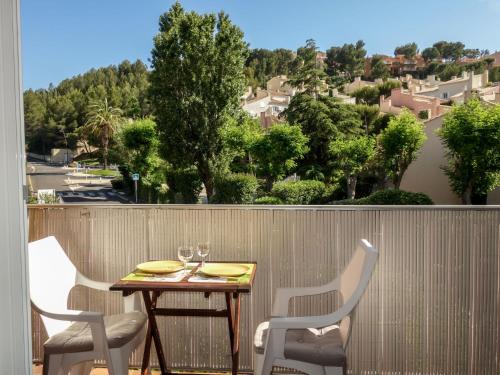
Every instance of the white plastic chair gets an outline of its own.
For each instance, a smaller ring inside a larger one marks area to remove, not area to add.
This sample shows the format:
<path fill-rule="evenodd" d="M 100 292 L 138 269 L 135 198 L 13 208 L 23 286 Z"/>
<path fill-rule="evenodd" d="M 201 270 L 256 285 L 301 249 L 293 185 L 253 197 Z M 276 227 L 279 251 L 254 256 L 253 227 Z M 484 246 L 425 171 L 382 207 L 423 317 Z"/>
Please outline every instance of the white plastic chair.
<path fill-rule="evenodd" d="M 88 375 L 93 367 L 94 360 L 105 360 L 110 375 L 128 375 L 128 362 L 131 352 L 144 340 L 145 332 L 146 315 L 140 311 L 140 302 L 136 295 L 125 298 L 123 314 L 104 317 L 102 313 L 72 310 L 67 307 L 69 293 L 75 285 L 82 285 L 99 290 L 108 291 L 112 284 L 90 280 L 79 272 L 67 256 L 55 237 L 49 237 L 29 243 L 29 267 L 31 300 L 34 310 L 40 313 L 49 338 L 44 345 L 44 353 L 43 375 L 67 375 L 71 370 L 71 375 Z"/>
<path fill-rule="evenodd" d="M 367 241 L 362 239 L 350 262 L 340 277 L 324 285 L 316 287 L 294 288 L 278 288 L 270 320 L 259 325 L 255 335 L 254 346 L 256 355 L 255 368 L 255 375 L 267 375 L 271 374 L 273 366 L 292 368 L 313 375 L 332 375 L 345 373 L 347 359 L 345 353 L 350 334 L 352 319 L 354 310 L 361 298 L 370 280 L 378 258 L 378 251 Z M 336 311 L 327 315 L 304 317 L 288 317 L 288 308 L 290 299 L 294 297 L 323 294 L 332 291 L 339 291 L 344 304 Z"/>

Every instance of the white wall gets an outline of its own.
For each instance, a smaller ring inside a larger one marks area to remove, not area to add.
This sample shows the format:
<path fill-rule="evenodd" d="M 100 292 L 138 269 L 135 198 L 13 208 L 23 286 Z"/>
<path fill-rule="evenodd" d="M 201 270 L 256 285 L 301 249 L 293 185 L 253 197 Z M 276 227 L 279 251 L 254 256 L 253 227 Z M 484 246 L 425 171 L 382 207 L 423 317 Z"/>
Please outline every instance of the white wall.
<path fill-rule="evenodd" d="M 0 0 L 0 181 L 0 300 L 2 304 L 0 311 L 0 375 L 23 375 L 31 373 L 31 349 L 30 312 L 27 288 L 26 231 L 26 208 L 23 201 L 22 187 L 25 183 L 23 114 L 19 47 L 19 0 Z"/>

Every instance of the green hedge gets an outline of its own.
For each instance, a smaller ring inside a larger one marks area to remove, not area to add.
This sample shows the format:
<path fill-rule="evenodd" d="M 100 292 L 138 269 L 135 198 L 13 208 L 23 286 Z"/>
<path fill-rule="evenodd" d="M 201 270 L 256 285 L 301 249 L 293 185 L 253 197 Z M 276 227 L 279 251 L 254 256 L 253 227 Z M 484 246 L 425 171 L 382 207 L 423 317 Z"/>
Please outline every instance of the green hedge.
<path fill-rule="evenodd" d="M 255 198 L 258 186 L 258 182 L 255 176 L 247 174 L 231 174 L 226 176 L 218 178 L 215 183 L 215 193 L 211 200 L 211 203 L 228 204 L 252 204 Z"/>
<path fill-rule="evenodd" d="M 286 181 L 275 183 L 270 194 L 274 197 L 278 198 L 286 204 L 297 205 L 304 205 L 321 203 L 328 192 L 326 186 L 323 182 L 314 180 L 302 180 L 298 181 Z"/>
<path fill-rule="evenodd" d="M 255 199 L 254 203 L 256 204 L 269 205 L 281 205 L 284 203 L 283 202 L 280 198 L 269 196 L 265 196 Z"/>
<path fill-rule="evenodd" d="M 432 205 L 434 204 L 430 197 L 423 193 L 416 193 L 393 189 L 389 189 L 376 192 L 367 197 L 351 200 L 345 200 L 337 202 L 333 204 L 354 205 Z"/>

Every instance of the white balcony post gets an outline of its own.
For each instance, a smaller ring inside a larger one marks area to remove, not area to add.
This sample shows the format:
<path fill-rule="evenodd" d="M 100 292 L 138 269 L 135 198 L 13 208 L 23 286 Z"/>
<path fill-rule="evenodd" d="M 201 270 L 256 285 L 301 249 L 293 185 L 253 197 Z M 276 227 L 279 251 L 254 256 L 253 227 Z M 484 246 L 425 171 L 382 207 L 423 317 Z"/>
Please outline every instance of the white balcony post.
<path fill-rule="evenodd" d="M 0 374 L 31 375 L 31 344 L 30 309 L 28 293 L 26 247 L 27 243 L 26 226 L 26 208 L 23 197 L 23 187 L 25 183 L 25 161 L 22 90 L 21 82 L 19 0 L 0 0 L 0 301 L 1 305 L 0 312 Z"/>

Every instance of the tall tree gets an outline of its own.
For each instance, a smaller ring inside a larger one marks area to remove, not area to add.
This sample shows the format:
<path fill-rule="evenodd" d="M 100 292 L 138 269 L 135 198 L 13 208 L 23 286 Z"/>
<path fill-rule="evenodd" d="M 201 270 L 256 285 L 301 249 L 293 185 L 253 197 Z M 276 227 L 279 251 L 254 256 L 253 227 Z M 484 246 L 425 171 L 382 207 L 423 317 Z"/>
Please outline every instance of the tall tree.
<path fill-rule="evenodd" d="M 417 43 L 413 42 L 400 46 L 396 47 L 394 52 L 394 56 L 403 55 L 407 58 L 412 58 L 416 56 L 418 52 L 418 48 Z"/>
<path fill-rule="evenodd" d="M 425 142 L 426 138 L 422 123 L 418 121 L 412 113 L 407 110 L 405 110 L 398 116 L 391 119 L 388 126 L 380 134 L 379 139 L 381 150 L 381 155 L 383 162 L 388 174 L 391 178 L 395 188 L 399 189 L 404 174 L 411 163 L 417 158 L 419 151 Z"/>
<path fill-rule="evenodd" d="M 463 105 L 454 107 L 446 116 L 439 134 L 447 150 L 448 165 L 444 169 L 449 179 L 453 191 L 460 196 L 464 204 L 471 204 L 471 197 L 475 194 L 485 194 L 500 185 L 500 107 L 485 107 L 476 98 Z"/>
<path fill-rule="evenodd" d="M 160 135 L 161 152 L 167 161 L 176 166 L 195 166 L 204 185 L 209 199 L 213 194 L 214 180 L 218 167 L 219 157 L 223 151 L 223 144 L 221 130 L 228 118 L 235 115 L 239 107 L 239 101 L 245 86 L 244 65 L 247 54 L 247 47 L 241 30 L 231 22 L 227 14 L 198 14 L 194 12 L 186 12 L 177 1 L 169 11 L 160 17 L 160 26 L 158 35 L 154 39 L 154 47 L 152 51 L 151 98 Z"/>
<path fill-rule="evenodd" d="M 102 149 L 102 153 L 104 165 L 104 169 L 108 169 L 108 157 L 110 141 L 111 141 L 118 128 L 118 127 L 122 120 L 122 110 L 109 105 L 107 98 L 103 101 L 89 105 L 88 118 L 86 126 L 99 140 Z"/>
<path fill-rule="evenodd" d="M 375 145 L 376 143 L 374 138 L 362 135 L 364 136 L 360 136 L 346 139 L 337 139 L 330 144 L 330 151 L 334 159 L 333 165 L 341 170 L 346 180 L 347 196 L 348 199 L 355 199 L 356 187 L 359 174 L 364 170 L 375 155 Z"/>
<path fill-rule="evenodd" d="M 321 91 L 321 87 L 324 82 L 326 75 L 322 67 L 318 63 L 317 58 L 318 47 L 313 39 L 306 40 L 306 45 L 297 49 L 297 55 L 298 67 L 296 70 L 296 74 L 292 76 L 288 82 L 291 86 L 296 87 L 313 96 L 317 97 Z"/>
<path fill-rule="evenodd" d="M 451 60 L 456 61 L 460 59 L 464 54 L 465 45 L 461 42 L 457 42 L 439 41 L 432 46 L 438 50 L 441 57 L 447 60 Z"/>
<path fill-rule="evenodd" d="M 345 44 L 341 47 L 331 47 L 327 52 L 327 57 L 326 62 L 328 75 L 333 76 L 345 76 L 350 82 L 357 76 L 361 76 L 364 72 L 364 64 L 366 55 L 365 44 L 362 40 L 358 40 L 355 44 Z"/>
<path fill-rule="evenodd" d="M 440 57 L 440 51 L 435 47 L 427 47 L 429 48 L 425 48 L 422 52 L 422 57 L 426 60 L 424 61 L 429 62 Z"/>

